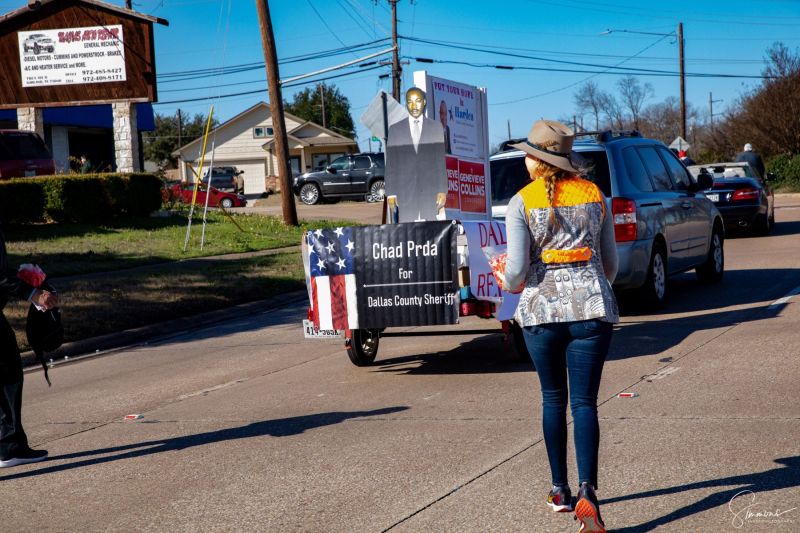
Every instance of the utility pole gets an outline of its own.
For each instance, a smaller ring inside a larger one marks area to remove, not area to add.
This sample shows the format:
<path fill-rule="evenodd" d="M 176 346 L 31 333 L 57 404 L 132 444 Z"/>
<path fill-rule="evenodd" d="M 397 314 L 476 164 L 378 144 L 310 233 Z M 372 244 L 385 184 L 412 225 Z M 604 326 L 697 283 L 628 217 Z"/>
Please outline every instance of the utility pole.
<path fill-rule="evenodd" d="M 393 96 L 396 101 L 400 102 L 402 68 L 399 59 L 399 48 L 397 34 L 397 2 L 400 0 L 389 0 L 392 10 L 392 42 L 394 49 L 392 59 L 392 88 Z"/>
<path fill-rule="evenodd" d="M 681 126 L 681 137 L 685 139 L 687 138 L 686 129 L 686 108 L 685 85 L 684 52 L 683 25 L 681 21 L 678 25 L 677 34 L 679 49 L 680 90 L 680 104 Z"/>
<path fill-rule="evenodd" d="M 320 92 L 321 101 L 322 119 L 322 124 L 323 128 L 327 128 L 326 123 L 325 104 L 325 100 L 324 83 L 320 82 L 319 86 Z"/>
<path fill-rule="evenodd" d="M 296 207 L 291 189 L 292 185 L 291 181 L 292 175 L 289 160 L 288 140 L 285 125 L 283 104 L 276 51 L 269 9 L 268 0 L 256 0 L 266 69 L 275 148 L 278 162 L 278 173 L 281 189 L 283 220 L 286 225 L 298 226 Z"/>
<path fill-rule="evenodd" d="M 510 141 L 511 137 L 510 120 L 511 119 L 507 119 L 507 124 L 508 138 Z"/>
<path fill-rule="evenodd" d="M 182 118 L 181 111 L 179 108 L 177 111 L 178 139 L 178 147 L 182 147 Z"/>
<path fill-rule="evenodd" d="M 709 92 L 709 117 L 711 129 L 713 130 L 714 126 L 713 117 L 714 116 L 713 109 L 713 104 L 717 102 L 721 102 L 724 100 L 720 99 L 715 100 L 714 101 L 712 92 Z"/>

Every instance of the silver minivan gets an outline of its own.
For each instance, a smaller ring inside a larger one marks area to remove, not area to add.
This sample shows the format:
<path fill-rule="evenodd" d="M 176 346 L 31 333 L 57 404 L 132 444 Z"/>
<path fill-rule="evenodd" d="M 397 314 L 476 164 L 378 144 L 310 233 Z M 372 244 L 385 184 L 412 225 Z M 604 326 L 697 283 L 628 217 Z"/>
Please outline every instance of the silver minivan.
<path fill-rule="evenodd" d="M 694 268 L 701 283 L 720 282 L 724 272 L 724 227 L 721 215 L 713 204 L 701 191 L 711 187 L 704 175 L 694 179 L 676 156 L 659 141 L 642 137 L 638 132 L 605 132 L 578 134 L 573 148 L 579 155 L 581 165 L 589 170 L 586 177 L 596 183 L 610 201 L 619 256 L 619 271 L 613 288 L 623 290 L 632 289 L 639 293 L 641 303 L 650 308 L 661 308 L 668 299 L 668 277 Z M 506 206 L 513 195 L 530 181 L 524 162 L 525 152 L 513 149 L 495 154 L 490 158 L 493 208 L 493 217 L 504 219 Z"/>

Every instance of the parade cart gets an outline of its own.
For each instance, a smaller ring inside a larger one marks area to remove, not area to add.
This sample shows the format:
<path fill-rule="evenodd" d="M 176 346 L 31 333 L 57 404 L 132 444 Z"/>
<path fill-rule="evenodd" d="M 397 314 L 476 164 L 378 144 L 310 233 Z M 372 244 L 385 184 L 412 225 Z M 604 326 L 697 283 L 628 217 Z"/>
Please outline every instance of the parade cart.
<path fill-rule="evenodd" d="M 438 332 L 424 334 L 485 333 L 485 330 L 467 331 L 450 327 L 458 324 L 461 317 L 472 316 L 499 321 L 508 349 L 514 349 L 521 360 L 530 361 L 519 326 L 512 320 L 519 296 L 506 293 L 499 288 L 488 260 L 505 252 L 506 237 L 504 223 L 496 221 L 431 221 L 355 227 L 324 228 L 306 233 L 301 245 L 309 298 L 308 316 L 303 325 L 305 337 L 315 339 L 344 338 L 347 353 L 352 363 L 358 366 L 371 365 L 377 357 L 381 337 L 415 335 L 415 332 L 394 332 L 386 328 L 417 326 L 445 326 Z"/>
<path fill-rule="evenodd" d="M 377 136 L 383 137 L 386 150 L 386 192 L 389 200 L 383 204 L 386 224 L 354 227 L 323 228 L 305 233 L 302 248 L 310 306 L 304 328 L 306 338 L 343 337 L 349 358 L 357 366 L 371 365 L 377 356 L 381 337 L 415 334 L 386 330 L 394 327 L 445 326 L 439 334 L 451 333 L 461 317 L 474 315 L 486 319 L 499 320 L 510 350 L 512 345 L 523 360 L 530 361 L 520 329 L 512 320 L 518 297 L 500 291 L 489 261 L 506 251 L 505 223 L 491 219 L 491 194 L 486 89 L 430 76 L 424 71 L 414 72 L 414 86 L 406 92 L 406 107 L 380 91 L 360 120 Z"/>

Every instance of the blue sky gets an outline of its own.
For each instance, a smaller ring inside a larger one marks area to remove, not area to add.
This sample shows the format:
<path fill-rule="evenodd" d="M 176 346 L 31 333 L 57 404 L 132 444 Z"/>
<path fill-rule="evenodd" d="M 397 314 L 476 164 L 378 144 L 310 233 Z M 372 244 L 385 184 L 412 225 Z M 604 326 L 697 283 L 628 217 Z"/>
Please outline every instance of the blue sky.
<path fill-rule="evenodd" d="M 507 137 L 509 124 L 512 137 L 524 136 L 535 119 L 573 116 L 573 93 L 588 78 L 612 93 L 619 78 L 612 70 L 647 69 L 678 73 L 678 46 L 674 36 L 629 33 L 635 31 L 662 34 L 674 32 L 683 21 L 687 73 L 759 76 L 767 47 L 780 40 L 793 50 L 800 48 L 800 0 L 645 2 L 634 0 L 565 0 L 553 2 L 535 0 L 473 1 L 400 0 L 398 4 L 399 36 L 441 43 L 433 44 L 401 39 L 401 55 L 411 63 L 404 66 L 402 91 L 410 86 L 414 70 L 427 70 L 431 75 L 488 88 L 490 141 L 494 145 Z M 264 68 L 257 67 L 230 75 L 175 81 L 172 73 L 212 68 L 246 67 L 263 60 L 255 0 L 133 0 L 136 10 L 170 20 L 169 27 L 155 26 L 159 94 L 158 113 L 173 114 L 178 107 L 192 113 L 207 112 L 213 101 L 217 118 L 225 121 L 260 100 L 267 100 Z M 303 62 L 286 62 L 289 58 L 372 42 L 391 36 L 391 15 L 388 0 L 273 0 L 270 4 L 282 79 L 340 64 L 389 47 L 384 40 L 362 50 Z M 392 92 L 387 67 L 368 70 L 356 66 L 319 77 L 349 73 L 331 81 L 349 98 L 361 148 L 367 150 L 369 134 L 357 119 L 380 88 Z M 709 93 L 713 93 L 715 115 L 734 103 L 738 96 L 758 84 L 760 80 L 744 78 L 687 77 L 687 100 L 707 114 Z M 640 81 L 652 83 L 656 95 L 647 103 L 655 103 L 679 94 L 678 77 L 639 75 Z M 0 13 L 24 5 L 25 1 L 0 0 Z M 284 100 L 305 87 L 301 85 L 284 89 Z M 213 100 L 176 103 L 170 101 L 207 97 Z M 222 95 L 251 91 L 259 93 L 226 98 Z M 417 56 L 445 62 L 417 63 Z M 497 70 L 497 65 L 518 67 L 513 70 Z M 553 69 L 602 72 L 562 72 Z"/>

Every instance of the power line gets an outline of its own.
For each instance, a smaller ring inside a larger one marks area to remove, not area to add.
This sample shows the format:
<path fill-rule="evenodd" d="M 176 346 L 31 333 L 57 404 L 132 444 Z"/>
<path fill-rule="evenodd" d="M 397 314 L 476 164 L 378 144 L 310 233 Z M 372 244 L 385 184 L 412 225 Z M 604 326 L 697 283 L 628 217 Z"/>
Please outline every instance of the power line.
<path fill-rule="evenodd" d="M 240 96 L 258 94 L 258 93 L 265 94 L 269 92 L 263 88 L 258 90 L 239 92 L 216 96 L 199 97 L 159 102 L 154 103 L 153 105 L 163 105 L 189 102 L 193 102 L 219 99 Z M 301 86 L 312 85 L 320 82 L 343 77 L 358 73 L 374 70 L 383 67 L 383 65 L 376 65 L 374 66 L 360 69 L 331 76 L 310 80 L 298 81 L 300 82 L 282 85 L 282 88 L 288 88 Z"/>

